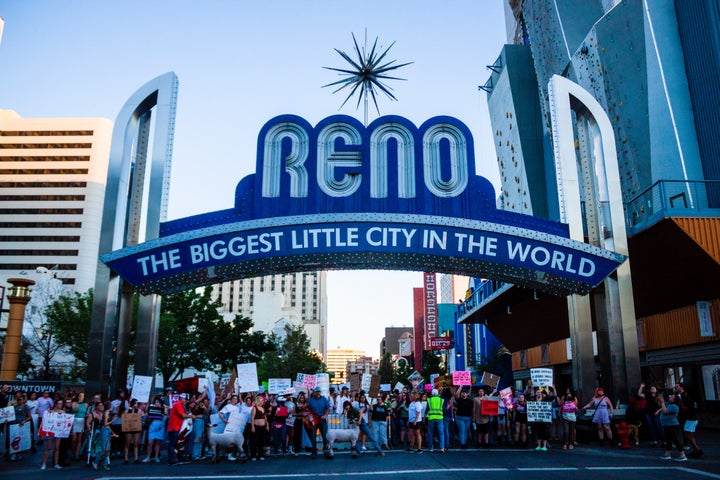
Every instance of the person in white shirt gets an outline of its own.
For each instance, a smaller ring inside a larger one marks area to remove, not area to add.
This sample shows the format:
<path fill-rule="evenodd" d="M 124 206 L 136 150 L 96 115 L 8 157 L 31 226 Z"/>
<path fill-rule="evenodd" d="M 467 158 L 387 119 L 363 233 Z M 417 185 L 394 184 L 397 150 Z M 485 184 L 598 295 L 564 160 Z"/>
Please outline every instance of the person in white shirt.
<path fill-rule="evenodd" d="M 343 406 L 345 401 L 352 401 L 348 391 L 348 386 L 342 386 L 340 394 L 337 398 L 337 403 L 335 413 L 339 414 L 343 414 Z"/>
<path fill-rule="evenodd" d="M 240 412 L 240 408 L 238 404 L 239 399 L 237 395 L 233 394 L 231 397 L 229 402 L 221 409 L 219 413 L 219 417 L 226 425 L 226 430 L 228 431 L 233 428 L 242 429 L 246 426 L 242 425 L 230 425 L 230 418 L 232 414 Z M 229 461 L 235 461 L 238 459 L 231 453 L 233 452 L 229 452 L 227 457 Z"/>

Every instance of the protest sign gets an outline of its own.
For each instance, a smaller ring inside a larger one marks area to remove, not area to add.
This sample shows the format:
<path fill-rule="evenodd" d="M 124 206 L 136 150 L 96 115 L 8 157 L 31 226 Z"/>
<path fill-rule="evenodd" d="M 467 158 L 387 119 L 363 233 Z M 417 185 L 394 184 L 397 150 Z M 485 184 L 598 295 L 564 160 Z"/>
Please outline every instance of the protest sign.
<path fill-rule="evenodd" d="M 148 403 L 150 399 L 153 378 L 150 376 L 134 375 L 131 393 L 131 397 L 137 399 L 141 403 Z"/>
<path fill-rule="evenodd" d="M 533 368 L 530 369 L 532 385 L 537 387 L 548 386 L 553 386 L 553 370 L 550 368 Z"/>
<path fill-rule="evenodd" d="M 176 386 L 175 390 L 179 393 L 183 393 L 194 394 L 198 391 L 199 381 L 197 375 L 192 377 L 184 378 L 175 381 Z"/>
<path fill-rule="evenodd" d="M 361 377 L 361 383 L 360 388 L 366 392 L 366 393 L 369 392 L 372 380 L 372 376 L 371 374 L 367 374 L 363 373 Z"/>
<path fill-rule="evenodd" d="M 0 425 L 7 422 L 11 422 L 15 421 L 15 410 L 13 406 L 8 406 L 0 409 Z"/>
<path fill-rule="evenodd" d="M 499 382 L 500 376 L 487 372 L 483 372 L 481 383 L 482 383 L 489 386 L 494 389 L 496 389 Z"/>
<path fill-rule="evenodd" d="M 298 394 L 302 392 L 304 393 L 306 397 L 310 394 L 306 385 L 295 382 L 294 381 L 293 386 L 293 387 Z"/>
<path fill-rule="evenodd" d="M 393 390 L 397 390 L 400 392 L 402 392 L 403 388 L 407 387 L 402 383 L 401 382 L 397 382 L 393 389 Z"/>
<path fill-rule="evenodd" d="M 452 375 L 452 381 L 453 385 L 460 386 L 471 385 L 471 375 L 470 371 L 455 371 Z"/>
<path fill-rule="evenodd" d="M 290 378 L 270 378 L 268 381 L 268 392 L 271 394 L 277 394 L 287 389 L 291 388 L 292 384 Z"/>
<path fill-rule="evenodd" d="M 31 423 L 26 423 L 23 425 L 15 424 L 8 426 L 8 441 L 9 451 L 12 453 L 17 453 L 29 450 L 32 446 L 32 442 Z"/>
<path fill-rule="evenodd" d="M 527 401 L 527 412 L 528 422 L 537 422 L 552 423 L 552 402 L 545 402 Z"/>
<path fill-rule="evenodd" d="M 435 380 L 440 376 L 438 373 L 434 373 L 436 374 L 431 374 L 429 377 L 429 383 L 435 386 L 436 384 Z"/>
<path fill-rule="evenodd" d="M 68 438 L 71 432 L 72 426 L 74 422 L 74 415 L 70 414 L 64 414 L 48 411 L 44 413 L 40 431 L 40 436 L 45 436 L 57 438 Z"/>
<path fill-rule="evenodd" d="M 423 379 L 422 375 L 419 372 L 415 371 L 412 374 L 407 377 L 408 381 L 410 381 L 413 388 L 415 388 L 421 383 Z"/>
<path fill-rule="evenodd" d="M 387 383 L 389 384 L 380 384 L 380 391 L 385 392 L 390 392 L 391 390 L 391 384 Z"/>
<path fill-rule="evenodd" d="M 122 414 L 121 419 L 121 432 L 138 432 L 142 431 L 142 413 L 138 412 L 139 413 L 126 413 Z"/>
<path fill-rule="evenodd" d="M 513 395 L 511 387 L 507 387 L 499 392 L 501 399 L 507 410 L 513 410 Z"/>
<path fill-rule="evenodd" d="M 380 382 L 381 380 L 379 375 L 373 374 L 372 376 L 371 374 L 371 379 L 369 391 L 369 396 L 371 397 L 375 397 L 380 391 Z"/>
<path fill-rule="evenodd" d="M 257 374 L 256 363 L 236 364 L 238 391 L 241 392 L 257 392 L 259 389 L 259 384 Z"/>
<path fill-rule="evenodd" d="M 490 400 L 481 400 L 481 415 L 498 416 L 499 406 L 498 401 Z"/>
<path fill-rule="evenodd" d="M 329 389 L 330 385 L 329 374 L 325 373 L 320 373 L 315 375 L 316 382 L 315 385 L 316 387 L 320 387 L 321 391 L 321 395 L 324 396 L 329 397 Z"/>

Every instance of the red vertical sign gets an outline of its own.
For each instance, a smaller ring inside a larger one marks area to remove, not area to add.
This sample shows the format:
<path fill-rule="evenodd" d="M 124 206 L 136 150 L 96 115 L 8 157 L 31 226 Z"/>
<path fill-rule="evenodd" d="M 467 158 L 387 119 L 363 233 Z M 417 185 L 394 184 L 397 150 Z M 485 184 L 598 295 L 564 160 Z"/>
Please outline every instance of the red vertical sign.
<path fill-rule="evenodd" d="M 436 274 L 433 272 L 425 272 L 423 276 L 424 314 L 424 344 L 426 350 L 432 350 L 432 338 L 439 336 L 438 322 L 437 293 Z"/>
<path fill-rule="evenodd" d="M 414 339 L 413 337 L 414 346 L 413 350 L 414 356 L 414 363 L 413 368 L 418 371 L 422 370 L 423 353 L 424 343 L 424 288 L 413 288 L 414 325 Z"/>

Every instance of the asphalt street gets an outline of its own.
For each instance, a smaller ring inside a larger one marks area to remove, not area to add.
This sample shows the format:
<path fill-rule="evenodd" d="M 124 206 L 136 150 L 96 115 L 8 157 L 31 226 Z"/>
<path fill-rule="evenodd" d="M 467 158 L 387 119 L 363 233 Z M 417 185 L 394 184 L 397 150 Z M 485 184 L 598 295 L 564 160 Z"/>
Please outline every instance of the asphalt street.
<path fill-rule="evenodd" d="M 434 480 L 476 478 L 480 476 L 485 480 L 520 478 L 527 480 L 551 478 L 555 480 L 586 478 L 599 475 L 602 480 L 617 479 L 628 480 L 629 475 L 635 480 L 720 478 L 720 432 L 699 432 L 698 438 L 705 453 L 705 457 L 682 462 L 661 459 L 665 449 L 642 446 L 627 450 L 609 447 L 600 448 L 597 444 L 581 445 L 570 451 L 563 451 L 557 443 L 546 452 L 540 452 L 529 449 L 483 449 L 451 450 L 446 453 L 409 453 L 392 449 L 383 457 L 367 451 L 358 458 L 352 458 L 348 451 L 338 450 L 333 460 L 321 456 L 313 460 L 309 455 L 291 456 L 272 456 L 265 461 L 230 462 L 223 460 L 217 464 L 212 464 L 207 460 L 174 466 L 160 463 L 122 465 L 122 460 L 113 459 L 110 471 L 94 470 L 81 463 L 75 463 L 60 470 L 39 470 L 42 454 L 27 455 L 17 461 L 0 460 L 0 472 L 13 474 L 14 478 L 37 479 L 43 478 L 64 479 L 183 479 L 194 480 L 227 479 L 254 479 L 263 478 L 276 480 L 313 477 L 326 479 L 341 478 L 345 480 L 375 478 L 388 476 L 394 480 L 410 479 L 417 480 L 430 479 Z"/>

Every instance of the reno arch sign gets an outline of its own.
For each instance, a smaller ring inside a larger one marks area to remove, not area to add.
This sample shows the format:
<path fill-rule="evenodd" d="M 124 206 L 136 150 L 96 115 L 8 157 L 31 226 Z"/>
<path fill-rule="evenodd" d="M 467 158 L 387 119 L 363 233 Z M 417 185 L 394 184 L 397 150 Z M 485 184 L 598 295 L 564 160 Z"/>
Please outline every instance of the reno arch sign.
<path fill-rule="evenodd" d="M 267 122 L 258 136 L 256 172 L 239 181 L 233 208 L 162 223 L 159 238 L 102 255 L 100 259 L 142 293 L 166 293 L 224 281 L 267 274 L 324 269 L 388 269 L 445 272 L 492 278 L 561 295 L 588 292 L 624 262 L 625 256 L 570 239 L 568 225 L 496 209 L 494 187 L 484 178 L 476 175 L 472 134 L 462 122 L 450 117 L 433 117 L 418 127 L 403 117 L 383 116 L 366 127 L 352 117 L 337 115 L 325 119 L 314 127 L 298 116 L 284 114 Z"/>

